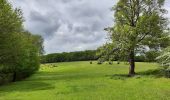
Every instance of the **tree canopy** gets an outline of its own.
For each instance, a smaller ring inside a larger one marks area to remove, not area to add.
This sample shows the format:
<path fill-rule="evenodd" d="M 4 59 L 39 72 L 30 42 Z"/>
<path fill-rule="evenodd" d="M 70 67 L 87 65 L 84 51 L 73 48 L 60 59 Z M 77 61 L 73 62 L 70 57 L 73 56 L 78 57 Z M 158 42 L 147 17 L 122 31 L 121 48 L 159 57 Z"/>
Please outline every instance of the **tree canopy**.
<path fill-rule="evenodd" d="M 3 77 L 4 75 L 13 74 L 12 77 L 13 78 L 12 81 L 15 81 L 25 77 L 31 74 L 39 68 L 39 57 L 41 53 L 42 55 L 43 50 L 43 46 L 42 45 L 43 41 L 42 37 L 37 35 L 33 35 L 29 32 L 24 29 L 23 24 L 24 18 L 23 20 L 22 11 L 19 9 L 13 9 L 10 3 L 7 2 L 7 0 L 0 0 L 0 77 Z M 0 81 L 1 83 L 1 79 Z"/>
<path fill-rule="evenodd" d="M 109 34 L 111 42 L 114 46 L 114 48 L 117 48 L 117 54 L 119 54 L 128 61 L 130 65 L 129 74 L 131 76 L 135 75 L 135 59 L 136 51 L 140 51 L 147 48 L 152 49 L 157 51 L 168 46 L 169 44 L 169 34 L 167 24 L 167 19 L 163 16 L 165 15 L 167 11 L 163 8 L 165 0 L 119 0 L 117 4 L 113 7 L 114 12 L 115 10 L 114 19 L 114 25 L 110 27 L 105 29 L 109 32 Z"/>
<path fill-rule="evenodd" d="M 41 62 L 44 63 L 50 63 L 63 62 L 78 61 L 84 61 L 93 60 L 97 60 L 98 56 L 96 56 L 96 50 L 88 50 L 84 51 L 80 51 L 74 52 L 65 53 L 67 52 L 61 53 L 47 54 L 48 55 L 41 56 Z"/>

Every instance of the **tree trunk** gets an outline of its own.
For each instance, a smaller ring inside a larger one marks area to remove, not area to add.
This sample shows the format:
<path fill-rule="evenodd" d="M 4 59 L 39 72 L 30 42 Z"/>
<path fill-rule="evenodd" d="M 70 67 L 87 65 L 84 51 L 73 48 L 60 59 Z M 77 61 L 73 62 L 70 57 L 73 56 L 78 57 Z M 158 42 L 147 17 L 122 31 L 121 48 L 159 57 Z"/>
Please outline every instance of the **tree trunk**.
<path fill-rule="evenodd" d="M 18 73 L 14 72 L 13 77 L 12 83 L 13 82 L 17 81 L 16 80 L 16 74 Z"/>
<path fill-rule="evenodd" d="M 129 72 L 129 76 L 134 76 L 135 74 L 135 64 L 134 51 L 131 51 L 129 55 L 129 65 L 130 63 Z"/>

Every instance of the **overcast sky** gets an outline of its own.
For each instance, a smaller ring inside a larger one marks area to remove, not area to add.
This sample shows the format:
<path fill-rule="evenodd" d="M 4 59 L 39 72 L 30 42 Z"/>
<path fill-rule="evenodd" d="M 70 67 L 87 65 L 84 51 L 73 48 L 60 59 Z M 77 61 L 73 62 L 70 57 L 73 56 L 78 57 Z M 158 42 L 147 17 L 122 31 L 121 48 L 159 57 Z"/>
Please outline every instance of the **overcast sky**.
<path fill-rule="evenodd" d="M 9 0 L 12 4 L 14 7 L 18 7 L 21 8 L 24 14 L 25 21 L 24 24 L 25 28 L 34 34 L 40 34 L 44 39 L 44 44 L 46 53 L 67 52 L 73 51 L 88 50 L 95 49 L 107 41 L 106 40 L 107 34 L 103 29 L 113 24 L 113 12 L 110 10 L 112 7 L 118 1 L 116 0 Z M 170 0 L 166 0 L 166 9 L 170 11 Z M 170 14 L 166 15 L 170 18 Z"/>

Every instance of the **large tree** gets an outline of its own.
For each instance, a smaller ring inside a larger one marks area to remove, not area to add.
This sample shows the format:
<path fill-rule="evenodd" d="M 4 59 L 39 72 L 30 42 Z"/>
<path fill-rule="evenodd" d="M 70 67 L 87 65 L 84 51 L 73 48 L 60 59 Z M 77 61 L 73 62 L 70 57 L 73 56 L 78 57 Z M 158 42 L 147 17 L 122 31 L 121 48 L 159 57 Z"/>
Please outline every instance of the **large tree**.
<path fill-rule="evenodd" d="M 141 49 L 146 47 L 150 49 L 159 50 L 163 47 L 166 47 L 165 43 L 166 41 L 164 40 L 169 40 L 168 37 L 168 33 L 166 32 L 167 28 L 167 20 L 168 19 L 164 18 L 164 14 L 168 12 L 163 8 L 165 0 L 119 0 L 117 4 L 113 7 L 114 13 L 115 11 L 114 18 L 114 26 L 105 29 L 109 32 L 109 33 L 112 43 L 114 43 L 114 47 L 118 50 L 122 57 L 126 57 L 130 65 L 129 71 L 129 75 L 131 76 L 135 75 L 135 60 L 134 56 L 136 55 L 136 51 L 142 50 Z"/>
<path fill-rule="evenodd" d="M 23 28 L 22 25 L 23 20 L 21 11 L 18 9 L 13 10 L 11 6 L 7 1 L 8 0 L 0 0 L 0 63 L 3 64 L 8 64 L 12 62 L 14 60 L 9 60 L 13 58 L 11 53 L 14 48 L 15 45 L 16 47 L 16 42 L 19 41 L 19 34 Z"/>
<path fill-rule="evenodd" d="M 35 71 L 38 70 L 40 64 L 39 63 L 39 57 L 43 52 L 43 45 L 42 47 L 43 40 L 41 37 L 41 36 L 36 35 L 32 35 L 32 34 L 24 30 L 23 25 L 23 21 L 22 13 L 20 9 L 13 9 L 10 3 L 6 0 L 0 0 L 0 75 L 5 75 L 10 73 L 13 74 L 13 81 L 16 81 L 18 76 L 22 78 L 23 78 L 31 74 Z"/>

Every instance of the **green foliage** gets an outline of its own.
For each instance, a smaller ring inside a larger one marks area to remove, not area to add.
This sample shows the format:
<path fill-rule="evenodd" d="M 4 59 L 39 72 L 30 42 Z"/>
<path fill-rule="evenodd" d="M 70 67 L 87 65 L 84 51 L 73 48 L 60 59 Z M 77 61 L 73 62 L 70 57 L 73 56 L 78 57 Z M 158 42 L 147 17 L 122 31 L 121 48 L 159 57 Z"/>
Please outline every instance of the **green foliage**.
<path fill-rule="evenodd" d="M 162 7 L 164 3 L 164 0 L 159 1 L 159 2 L 152 0 L 142 0 L 144 1 L 136 0 L 119 0 L 119 1 L 115 7 L 113 9 L 115 12 L 115 24 L 113 27 L 105 29 L 110 33 L 110 37 L 115 46 L 115 47 L 120 49 L 120 53 L 118 54 L 124 54 L 125 58 L 126 57 L 129 55 L 130 51 L 134 51 L 144 46 L 146 46 L 150 47 L 150 49 L 154 48 L 167 47 L 168 44 L 165 42 L 170 40 L 168 36 L 169 34 L 169 32 L 165 32 L 166 29 L 167 31 L 167 21 L 163 16 L 165 12 L 163 11 L 165 11 Z"/>
<path fill-rule="evenodd" d="M 111 43 L 106 43 L 106 44 L 98 48 L 96 54 L 99 58 L 99 60 L 108 61 L 113 61 L 118 59 L 119 58 L 119 54 L 118 56 L 116 51 L 118 50 L 114 50 L 114 45 Z"/>
<path fill-rule="evenodd" d="M 112 43 L 109 44 L 106 44 L 102 46 L 97 49 L 97 53 L 95 54 L 99 57 L 98 61 L 100 65 L 101 64 L 106 61 L 110 62 L 115 61 L 125 61 L 126 63 L 127 59 L 122 59 L 125 57 L 121 57 L 125 55 L 123 54 L 119 54 L 119 49 L 116 49 Z M 136 55 L 135 57 L 135 61 L 138 62 L 155 62 L 157 57 L 160 55 L 160 51 L 155 50 L 143 51 L 142 52 L 140 51 L 137 52 L 137 49 L 136 52 L 140 55 Z"/>
<path fill-rule="evenodd" d="M 143 55 L 137 55 L 139 56 L 135 56 L 135 61 L 138 62 L 145 62 L 146 61 L 146 57 Z"/>
<path fill-rule="evenodd" d="M 157 51 L 168 46 L 170 41 L 168 29 L 167 24 L 168 26 L 168 22 L 167 20 L 164 16 L 167 10 L 163 9 L 164 1 L 166 0 L 119 0 L 117 4 L 113 7 L 114 12 L 115 10 L 114 19 L 114 26 L 104 29 L 109 32 L 110 39 L 112 44 L 114 45 L 113 47 L 118 49 L 118 53 L 117 54 L 122 58 L 127 60 L 125 61 L 129 61 L 130 65 L 130 69 L 129 74 L 135 74 L 134 70 L 135 66 L 135 59 L 136 51 L 143 50 L 144 47 L 146 50 L 146 47 L 152 50 L 153 49 Z"/>
<path fill-rule="evenodd" d="M 145 55 L 146 58 L 145 59 L 146 62 L 156 62 L 156 58 L 160 55 L 160 52 L 156 51 L 151 51 L 153 50 L 146 52 Z"/>
<path fill-rule="evenodd" d="M 42 48 L 42 43 L 43 41 L 41 37 L 36 35 L 32 35 L 32 34 L 24 30 L 23 25 L 23 20 L 22 13 L 20 9 L 17 9 L 13 10 L 11 6 L 7 1 L 8 0 L 0 0 L 0 65 L 1 63 L 0 72 L 0 77 L 4 75 L 13 74 L 13 76 L 11 76 L 13 79 L 13 81 L 19 80 L 26 77 L 30 75 L 39 68 L 39 56 L 42 52 L 43 46 Z"/>
<path fill-rule="evenodd" d="M 161 65 L 162 66 L 166 69 L 170 68 L 169 65 L 170 67 L 170 47 L 167 48 L 162 51 L 160 56 L 156 58 L 159 64 L 160 62 Z"/>
<path fill-rule="evenodd" d="M 96 51 L 94 50 L 88 50 L 86 51 L 72 52 L 68 53 L 64 52 L 65 53 L 60 53 L 50 54 L 42 56 L 41 57 L 41 63 L 48 63 L 63 62 L 78 61 L 83 61 L 92 60 L 96 60 L 98 57 L 94 54 L 96 54 Z"/>

